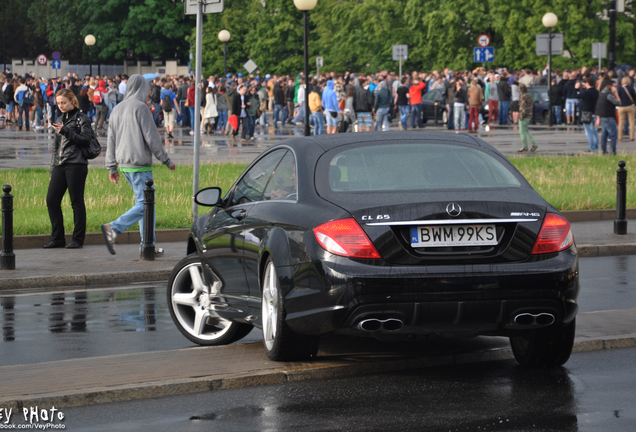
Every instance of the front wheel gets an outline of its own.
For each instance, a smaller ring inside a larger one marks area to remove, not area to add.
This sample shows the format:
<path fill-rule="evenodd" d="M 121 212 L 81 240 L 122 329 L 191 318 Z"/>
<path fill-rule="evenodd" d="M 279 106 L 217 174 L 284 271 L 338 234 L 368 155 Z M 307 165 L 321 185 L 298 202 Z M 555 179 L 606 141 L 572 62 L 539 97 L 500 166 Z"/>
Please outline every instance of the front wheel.
<path fill-rule="evenodd" d="M 263 340 L 266 353 L 271 360 L 278 361 L 308 360 L 316 356 L 319 344 L 319 337 L 299 335 L 293 332 L 288 326 L 285 320 L 286 315 L 283 304 L 283 298 L 278 275 L 273 260 L 268 257 L 262 283 L 262 320 Z"/>
<path fill-rule="evenodd" d="M 561 366 L 566 363 L 572 352 L 575 335 L 575 318 L 572 322 L 566 325 L 554 325 L 544 329 L 532 330 L 526 331 L 522 336 L 511 336 L 510 341 L 513 353 L 519 364 L 523 366 L 536 367 L 540 367 Z"/>
<path fill-rule="evenodd" d="M 201 263 L 198 255 L 194 253 L 181 260 L 172 271 L 167 288 L 167 302 L 171 317 L 182 334 L 191 341 L 199 345 L 206 346 L 223 345 L 231 343 L 245 337 L 252 329 L 252 325 L 233 322 L 220 317 L 214 311 L 214 301 L 222 285 L 221 281 L 217 279 L 210 287 L 204 281 Z"/>

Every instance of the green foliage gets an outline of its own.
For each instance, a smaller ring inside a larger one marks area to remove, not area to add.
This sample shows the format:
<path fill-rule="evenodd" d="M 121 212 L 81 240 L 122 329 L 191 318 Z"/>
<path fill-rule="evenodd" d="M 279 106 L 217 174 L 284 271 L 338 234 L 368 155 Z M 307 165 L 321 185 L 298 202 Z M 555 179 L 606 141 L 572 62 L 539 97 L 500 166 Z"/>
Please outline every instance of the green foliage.
<path fill-rule="evenodd" d="M 186 38 L 192 30 L 194 23 L 193 18 L 184 15 L 184 6 L 182 2 L 169 0 L 45 0 L 33 2 L 28 10 L 28 14 L 34 25 L 30 30 L 37 36 L 46 38 L 50 49 L 60 50 L 66 59 L 79 61 L 88 59 L 88 50 L 83 41 L 86 34 L 93 34 L 98 41 L 93 48 L 93 57 L 102 60 L 121 60 L 125 58 L 140 59 L 150 59 L 154 58 L 186 60 L 190 48 Z"/>

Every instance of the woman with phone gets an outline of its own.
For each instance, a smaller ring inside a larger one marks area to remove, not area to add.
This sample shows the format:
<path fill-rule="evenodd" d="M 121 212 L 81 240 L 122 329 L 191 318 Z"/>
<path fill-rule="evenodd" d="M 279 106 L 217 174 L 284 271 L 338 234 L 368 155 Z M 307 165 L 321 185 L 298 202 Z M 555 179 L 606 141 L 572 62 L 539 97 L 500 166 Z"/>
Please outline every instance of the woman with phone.
<path fill-rule="evenodd" d="M 58 108 L 62 113 L 52 125 L 56 132 L 52 156 L 49 186 L 46 199 L 49 215 L 52 227 L 51 241 L 42 247 L 47 248 L 60 248 L 75 249 L 83 247 L 86 229 L 86 211 L 84 197 L 85 186 L 88 169 L 88 162 L 81 149 L 90 146 L 92 135 L 91 122 L 87 115 L 81 112 L 78 107 L 79 103 L 74 93 L 69 89 L 60 89 L 55 96 Z M 64 230 L 63 215 L 61 207 L 62 198 L 68 190 L 74 217 L 74 229 L 71 242 L 66 245 Z"/>

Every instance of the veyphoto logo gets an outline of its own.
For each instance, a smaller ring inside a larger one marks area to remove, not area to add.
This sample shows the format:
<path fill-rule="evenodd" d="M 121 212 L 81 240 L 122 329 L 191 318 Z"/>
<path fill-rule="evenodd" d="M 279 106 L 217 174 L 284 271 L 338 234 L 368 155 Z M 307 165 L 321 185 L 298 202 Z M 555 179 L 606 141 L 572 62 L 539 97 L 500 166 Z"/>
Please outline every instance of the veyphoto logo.
<path fill-rule="evenodd" d="M 46 409 L 37 406 L 33 407 L 23 407 L 21 419 L 18 413 L 13 413 L 13 408 L 8 408 L 0 407 L 0 429 L 34 429 L 38 430 L 57 429 L 65 429 L 66 425 L 62 422 L 65 418 L 64 413 L 55 407 L 47 408 Z M 12 419 L 15 415 L 16 420 L 24 421 L 24 423 L 12 423 Z"/>

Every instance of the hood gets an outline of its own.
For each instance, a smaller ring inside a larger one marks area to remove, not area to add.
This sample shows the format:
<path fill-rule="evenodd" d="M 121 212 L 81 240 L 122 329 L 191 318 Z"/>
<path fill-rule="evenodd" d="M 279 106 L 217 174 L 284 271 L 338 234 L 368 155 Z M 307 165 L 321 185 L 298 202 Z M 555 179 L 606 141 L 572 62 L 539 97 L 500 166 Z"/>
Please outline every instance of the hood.
<path fill-rule="evenodd" d="M 105 80 L 99 80 L 99 83 L 98 88 L 106 90 L 105 89 L 106 84 Z"/>
<path fill-rule="evenodd" d="M 130 100 L 134 99 L 145 103 L 148 97 L 149 93 L 149 85 L 147 81 L 143 76 L 138 74 L 133 74 L 128 80 L 125 93 L 124 100 Z"/>
<path fill-rule="evenodd" d="M 335 84 L 333 80 L 329 80 L 328 82 L 327 80 L 327 89 L 330 90 L 334 90 L 335 86 Z"/>

